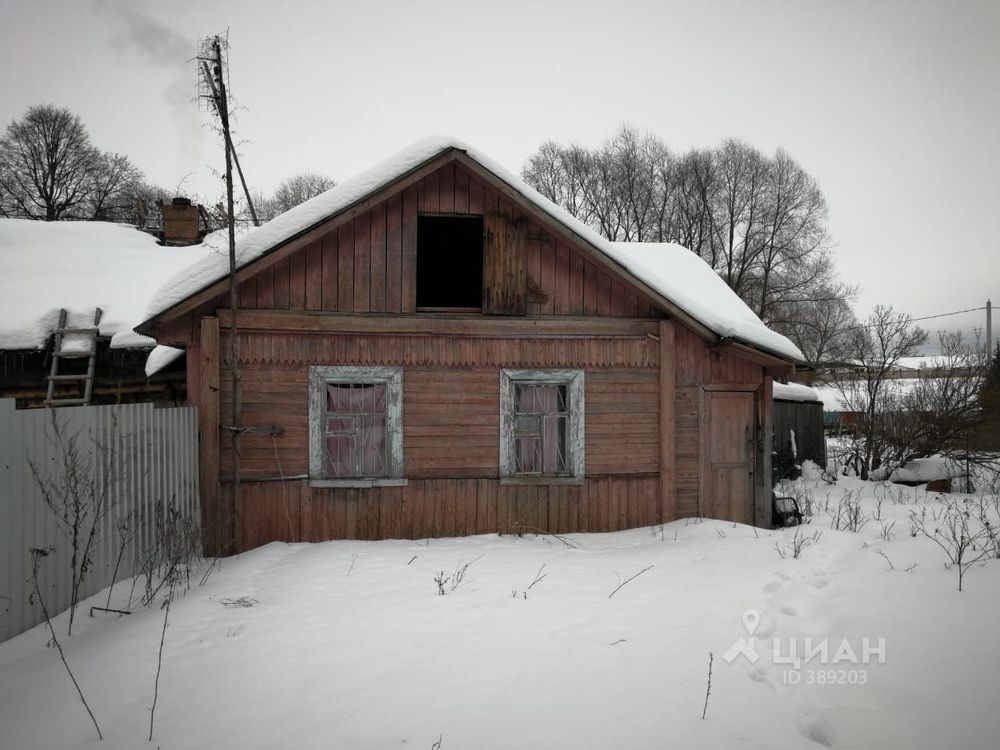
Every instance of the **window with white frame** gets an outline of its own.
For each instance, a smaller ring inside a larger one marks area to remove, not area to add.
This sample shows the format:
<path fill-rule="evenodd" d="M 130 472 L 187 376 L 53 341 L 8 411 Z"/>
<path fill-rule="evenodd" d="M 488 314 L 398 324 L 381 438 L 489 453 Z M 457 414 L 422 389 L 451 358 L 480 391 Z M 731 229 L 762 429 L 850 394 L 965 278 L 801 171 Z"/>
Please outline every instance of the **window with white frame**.
<path fill-rule="evenodd" d="M 500 462 L 502 475 L 506 477 L 543 478 L 547 477 L 581 479 L 584 475 L 584 374 L 578 370 L 505 370 L 501 371 L 500 395 L 501 451 Z"/>
<path fill-rule="evenodd" d="M 314 480 L 342 481 L 348 483 L 355 481 L 376 481 L 402 477 L 402 431 L 401 426 L 402 368 L 394 367 L 316 366 L 310 368 L 310 478 Z"/>

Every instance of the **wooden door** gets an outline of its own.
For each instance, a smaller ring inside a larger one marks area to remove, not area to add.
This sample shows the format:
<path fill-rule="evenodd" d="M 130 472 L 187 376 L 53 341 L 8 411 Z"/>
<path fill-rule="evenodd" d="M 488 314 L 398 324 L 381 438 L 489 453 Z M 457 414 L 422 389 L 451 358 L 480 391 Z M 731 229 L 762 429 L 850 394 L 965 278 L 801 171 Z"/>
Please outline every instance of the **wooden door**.
<path fill-rule="evenodd" d="M 485 215 L 485 232 L 486 236 L 484 261 L 483 312 L 487 314 L 508 315 L 525 315 L 527 310 L 525 248 L 527 232 L 527 220 L 523 218 L 513 221 L 504 215 L 493 213 Z"/>
<path fill-rule="evenodd" d="M 703 486 L 702 511 L 703 516 L 753 524 L 755 450 L 754 427 L 754 392 L 706 391 L 706 422 L 705 481 Z"/>

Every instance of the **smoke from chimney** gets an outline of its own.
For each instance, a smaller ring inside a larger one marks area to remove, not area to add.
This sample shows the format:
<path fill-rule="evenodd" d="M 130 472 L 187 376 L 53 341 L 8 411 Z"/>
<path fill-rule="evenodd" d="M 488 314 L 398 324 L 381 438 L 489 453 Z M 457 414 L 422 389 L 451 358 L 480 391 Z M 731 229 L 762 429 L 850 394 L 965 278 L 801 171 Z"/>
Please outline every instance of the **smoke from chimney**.
<path fill-rule="evenodd" d="M 201 132 L 199 113 L 194 98 L 197 74 L 191 61 L 197 54 L 197 42 L 135 7 L 135 3 L 124 0 L 109 0 L 105 2 L 94 0 L 97 7 L 121 22 L 121 27 L 113 42 L 118 48 L 136 53 L 150 63 L 171 72 L 171 80 L 164 90 L 164 97 L 173 112 L 178 129 L 178 153 L 201 162 L 200 148 Z"/>

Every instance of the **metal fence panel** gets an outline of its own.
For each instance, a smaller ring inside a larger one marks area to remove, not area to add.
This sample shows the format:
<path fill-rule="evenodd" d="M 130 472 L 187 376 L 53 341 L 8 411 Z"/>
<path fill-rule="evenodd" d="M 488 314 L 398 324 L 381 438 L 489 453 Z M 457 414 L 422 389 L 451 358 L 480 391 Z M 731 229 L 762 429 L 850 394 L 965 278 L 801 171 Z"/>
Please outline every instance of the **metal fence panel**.
<path fill-rule="evenodd" d="M 124 549 L 117 579 L 133 576 L 134 565 L 153 544 L 153 513 L 161 502 L 172 505 L 196 525 L 200 525 L 197 414 L 196 407 L 156 409 L 150 404 L 15 410 L 13 399 L 0 399 L 0 642 L 42 622 L 41 607 L 28 601 L 33 588 L 31 580 L 31 548 L 51 548 L 50 554 L 41 561 L 38 580 L 51 616 L 70 607 L 72 583 L 70 539 L 45 501 L 37 475 L 52 478 L 60 474 L 66 447 L 59 447 L 59 434 L 65 446 L 71 437 L 80 453 L 82 466 L 89 467 L 98 487 L 105 492 L 105 506 L 92 556 L 93 564 L 81 587 L 80 601 L 110 585 L 120 551 Z M 134 537 L 123 546 L 121 532 L 124 527 L 134 529 Z"/>

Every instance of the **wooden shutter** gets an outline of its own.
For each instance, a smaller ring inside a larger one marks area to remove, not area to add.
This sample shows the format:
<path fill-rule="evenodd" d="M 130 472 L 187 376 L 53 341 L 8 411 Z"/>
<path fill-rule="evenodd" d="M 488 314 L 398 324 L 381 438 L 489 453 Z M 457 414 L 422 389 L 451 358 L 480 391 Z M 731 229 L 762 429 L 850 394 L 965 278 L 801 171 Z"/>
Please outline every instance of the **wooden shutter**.
<path fill-rule="evenodd" d="M 486 235 L 484 261 L 483 309 L 486 314 L 509 315 L 525 315 L 527 310 L 526 292 L 527 288 L 525 256 L 525 248 L 527 229 L 527 220 L 522 218 L 515 221 L 501 214 L 492 213 L 485 216 L 485 231 Z"/>

